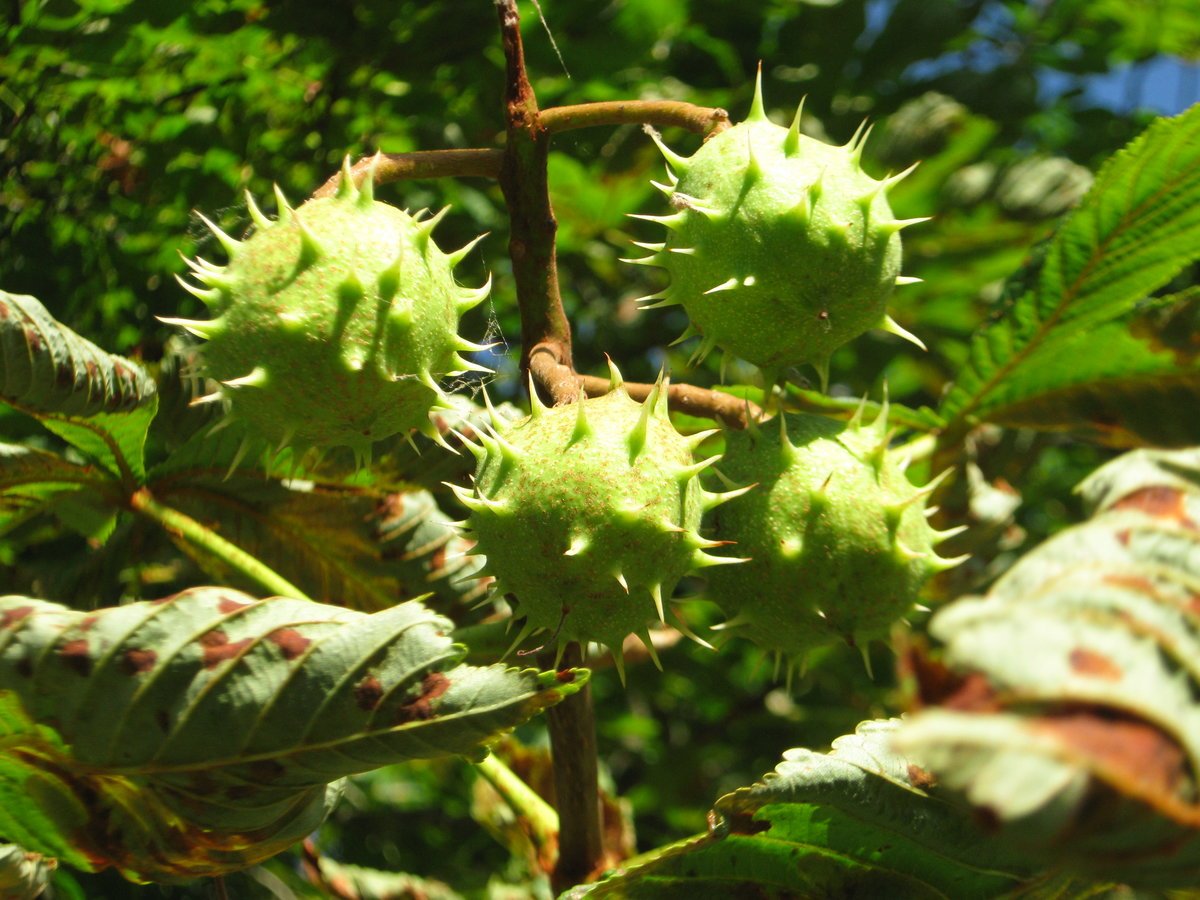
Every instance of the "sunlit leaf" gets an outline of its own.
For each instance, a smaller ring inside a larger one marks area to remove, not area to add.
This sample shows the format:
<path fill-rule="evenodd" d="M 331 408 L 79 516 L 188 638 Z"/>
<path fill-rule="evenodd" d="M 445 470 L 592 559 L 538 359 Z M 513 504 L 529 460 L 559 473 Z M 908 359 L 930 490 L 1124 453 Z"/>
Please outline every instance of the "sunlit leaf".
<path fill-rule="evenodd" d="M 1200 394 L 1200 371 L 1191 352 L 1181 358 L 1157 344 L 1154 334 L 1139 333 L 1135 304 L 1162 286 L 1200 254 L 1200 106 L 1175 118 L 1160 120 L 1103 166 L 1089 195 L 1009 283 L 1004 314 L 974 338 L 969 359 L 940 407 L 952 438 L 977 421 L 1007 421 L 1011 412 L 1018 422 L 1043 425 L 1048 410 L 1064 411 L 1072 399 L 1061 395 L 1065 388 L 1083 400 L 1083 420 L 1097 407 L 1087 399 L 1111 389 L 1120 400 L 1100 408 L 1107 420 L 1096 424 L 1133 435 L 1140 427 L 1160 432 L 1162 427 L 1140 424 L 1136 406 L 1156 379 L 1172 400 L 1186 400 Z M 1063 426 L 1078 425 L 1079 414 L 1068 416 Z M 1037 408 L 1046 394 L 1047 410 Z"/>
<path fill-rule="evenodd" d="M 1200 768 L 1200 612 L 1196 603 L 1200 564 L 1200 450 L 1136 451 L 1101 467 L 1081 488 L 1094 513 L 1089 520 L 1059 533 L 1021 558 L 983 597 L 966 597 L 935 614 L 929 630 L 943 645 L 935 660 L 919 660 L 916 668 L 923 701 L 935 707 L 920 713 L 898 732 L 899 748 L 992 824 L 998 844 L 1026 854 L 1032 863 L 1148 888 L 1193 887 L 1200 864 L 1200 811 L 1195 774 Z"/>
<path fill-rule="evenodd" d="M 56 866 L 56 860 L 44 858 L 41 854 L 31 853 L 14 844 L 0 842 L 0 895 L 9 900 L 37 900 L 48 888 L 52 874 Z"/>
<path fill-rule="evenodd" d="M 138 365 L 102 350 L 55 320 L 36 298 L 0 292 L 0 399 L 38 418 L 45 426 L 124 479 L 134 481 L 144 476 L 143 449 L 148 428 L 157 408 L 156 385 Z"/>
<path fill-rule="evenodd" d="M 708 835 L 652 855 L 644 864 L 627 866 L 624 872 L 573 896 L 606 897 L 709 896 L 851 896 L 991 898 L 1018 887 L 1028 876 L 1028 864 L 1019 856 L 991 843 L 965 812 L 928 794 L 929 777 L 889 747 L 899 720 L 864 722 L 855 734 L 837 739 L 828 755 L 797 748 L 786 753 L 783 762 L 761 782 L 720 798 L 714 810 L 715 819 Z"/>

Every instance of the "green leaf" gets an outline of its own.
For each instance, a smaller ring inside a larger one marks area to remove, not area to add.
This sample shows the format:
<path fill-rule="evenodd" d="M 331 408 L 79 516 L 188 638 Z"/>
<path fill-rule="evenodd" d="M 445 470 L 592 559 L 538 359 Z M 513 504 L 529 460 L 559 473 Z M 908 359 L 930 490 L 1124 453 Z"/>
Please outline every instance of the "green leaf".
<path fill-rule="evenodd" d="M 147 402 L 156 393 L 155 383 L 138 365 L 103 350 L 56 321 L 36 297 L 16 295 L 0 290 L 0 352 L 4 361 L 0 374 L 0 399 L 33 414 L 43 413 L 72 418 L 87 417 L 102 413 L 129 412 Z"/>
<path fill-rule="evenodd" d="M 1138 305 L 1131 313 L 1087 331 L 1059 334 L 1030 355 L 1028 366 L 1014 373 L 1005 387 L 1005 392 L 1029 392 L 1026 399 L 1013 401 L 991 419 L 1008 426 L 1055 430 L 1070 428 L 1106 445 L 1130 447 L 1147 443 L 1160 446 L 1186 446 L 1200 441 L 1200 420 L 1178 413 L 1200 403 L 1200 352 L 1193 346 L 1200 292 L 1194 289 L 1163 300 Z"/>
<path fill-rule="evenodd" d="M 969 358 L 939 409 L 953 439 L 977 421 L 1070 426 L 1089 421 L 1088 415 L 1117 417 L 1111 429 L 1162 431 L 1164 426 L 1141 423 L 1121 405 L 1140 401 L 1157 388 L 1172 400 L 1189 400 L 1200 393 L 1200 369 L 1193 352 L 1177 355 L 1139 328 L 1136 305 L 1200 256 L 1200 106 L 1178 117 L 1160 120 L 1105 164 L 1081 206 L 1066 218 L 1052 238 L 1037 250 L 1026 267 L 1009 281 L 1004 315 L 973 338 Z M 1084 405 L 1083 416 L 1068 409 L 1075 399 L 1095 397 L 1110 389 L 1120 398 L 1116 402 Z"/>
<path fill-rule="evenodd" d="M 0 291 L 0 399 L 38 418 L 45 426 L 123 479 L 136 482 L 144 477 L 144 446 L 146 434 L 157 409 L 156 384 L 138 365 L 121 357 L 109 354 L 56 321 L 39 301 L 32 297 Z"/>
<path fill-rule="evenodd" d="M 1119 458 L 1094 473 L 1080 488 L 1094 514 L 1088 521 L 1060 532 L 1024 556 L 982 597 L 967 597 L 936 613 L 929 631 L 943 644 L 938 657 L 915 666 L 924 703 L 934 707 L 916 715 L 897 735 L 897 747 L 934 774 L 940 784 L 993 824 L 998 844 L 1023 853 L 1033 862 L 1096 879 L 1107 879 L 1147 888 L 1193 887 L 1200 860 L 1200 809 L 1195 772 L 1200 771 L 1200 615 L 1196 602 L 1200 563 L 1200 451 L 1138 451 Z"/>
<path fill-rule="evenodd" d="M 135 603 L 88 613 L 20 596 L 0 601 L 0 834 L 90 871 L 112 865 L 134 879 L 170 880 L 237 869 L 272 855 L 317 826 L 333 799 L 326 785 L 346 775 L 407 759 L 454 755 L 483 758 L 484 743 L 583 686 L 586 671 L 552 673 L 458 664 L 466 649 L 449 640 L 450 622 L 411 602 L 371 615 L 281 597 L 262 602 L 229 589 L 201 588 L 155 602 Z"/>
<path fill-rule="evenodd" d="M 86 526 L 83 514 L 88 507 L 106 521 L 114 510 L 104 510 L 103 491 L 113 483 L 108 474 L 92 466 L 78 465 L 56 455 L 22 445 L 0 443 L 0 535 L 31 517 L 49 512 L 55 512 L 81 526 L 86 536 L 97 535 L 94 516 Z"/>
<path fill-rule="evenodd" d="M 297 466 L 293 479 L 266 464 L 270 454 L 236 425 L 195 435 L 149 474 L 148 487 L 158 500 L 199 521 L 278 572 L 311 597 L 361 609 L 380 609 L 428 592 L 423 583 L 403 583 L 382 550 L 375 518 L 386 503 L 384 494 L 370 487 L 349 486 L 319 478 Z M 175 543 L 215 580 L 243 585 L 219 557 L 184 539 Z M 253 448 L 242 460 L 243 447 Z"/>
<path fill-rule="evenodd" d="M 450 603 L 471 603 L 483 596 L 491 580 L 479 574 L 484 559 L 469 554 L 473 545 L 438 507 L 431 492 L 416 489 L 389 491 L 374 487 L 341 483 L 328 468 L 269 467 L 260 444 L 239 461 L 244 435 L 236 425 L 194 436 L 149 474 L 149 488 L 159 499 L 201 521 L 295 583 L 310 595 L 360 609 L 379 609 L 432 591 Z M 178 543 L 213 578 L 227 582 L 230 576 L 220 559 L 205 554 L 189 543 Z M 458 459 L 441 451 L 430 451 L 440 458 Z"/>
<path fill-rule="evenodd" d="M 837 739 L 828 755 L 801 749 L 787 751 L 783 762 L 761 782 L 720 798 L 709 835 L 677 846 L 575 895 L 581 897 L 742 896 L 790 897 L 795 896 L 853 896 L 991 898 L 1020 886 L 1029 871 L 1021 857 L 994 845 L 962 810 L 933 797 L 922 786 L 927 776 L 892 749 L 888 742 L 901 723 L 891 720 L 862 723 L 855 734 Z"/>
<path fill-rule="evenodd" d="M 472 604 L 484 597 L 493 579 L 482 571 L 485 565 L 485 558 L 472 552 L 474 542 L 463 535 L 458 526 L 439 508 L 433 495 L 427 491 L 415 491 L 389 494 L 377 512 L 376 525 L 379 530 L 383 558 L 395 571 L 407 591 L 416 592 L 433 591 L 440 600 L 455 604 Z"/>

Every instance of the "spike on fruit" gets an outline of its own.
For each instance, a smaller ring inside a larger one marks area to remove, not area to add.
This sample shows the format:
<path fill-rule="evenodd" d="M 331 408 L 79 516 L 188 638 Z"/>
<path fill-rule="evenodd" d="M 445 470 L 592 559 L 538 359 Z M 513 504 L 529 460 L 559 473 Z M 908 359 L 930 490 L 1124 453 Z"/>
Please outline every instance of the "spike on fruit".
<path fill-rule="evenodd" d="M 452 275 L 455 254 L 445 254 L 427 237 L 438 217 L 419 223 L 406 213 L 370 199 L 371 170 L 357 188 L 347 162 L 336 195 L 312 200 L 293 210 L 277 186 L 278 219 L 270 223 L 250 198 L 246 203 L 257 228 L 246 241 L 237 241 L 203 218 L 231 257 L 225 268 L 199 260 L 188 264 L 209 290 L 185 286 L 221 313 L 209 322 L 167 319 L 207 340 L 201 351 L 202 373 L 226 384 L 230 410 L 272 447 L 281 441 L 307 447 L 347 446 L 364 460 L 374 440 L 429 427 L 429 413 L 446 402 L 438 379 L 481 367 L 458 354 L 480 348 L 456 334 L 461 311 L 482 301 L 487 291 L 460 287 Z M 247 380 L 259 368 L 275 377 Z"/>
<path fill-rule="evenodd" d="M 248 212 L 256 228 L 260 230 L 264 230 L 270 227 L 274 224 L 262 211 L 255 200 L 251 192 L 247 189 L 244 193 Z"/>
<path fill-rule="evenodd" d="M 845 146 L 832 146 L 800 133 L 801 109 L 787 129 L 768 121 L 759 85 L 747 120 L 710 137 L 690 159 L 682 160 L 664 148 L 678 179 L 669 195 L 669 214 L 636 216 L 665 227 L 663 247 L 635 263 L 665 267 L 671 282 L 662 295 L 688 312 L 692 333 L 705 338 L 695 358 L 702 359 L 714 346 L 776 375 L 807 364 L 816 368 L 823 391 L 827 387 L 829 360 L 837 348 L 885 320 L 886 304 L 900 277 L 901 245 L 898 231 L 915 220 L 896 220 L 886 194 L 899 177 L 875 180 L 859 164 L 869 128 L 865 122 Z"/>
<path fill-rule="evenodd" d="M 277 206 L 277 214 L 276 223 L 282 223 L 290 220 L 293 213 L 293 209 L 289 203 L 280 186 L 277 183 L 273 185 L 273 190 Z"/>
<path fill-rule="evenodd" d="M 676 431 L 666 413 L 667 379 L 662 375 L 644 403 L 629 397 L 614 369 L 614 388 L 605 395 L 541 410 L 516 424 L 496 427 L 475 470 L 475 492 L 457 491 L 472 511 L 468 523 L 487 568 L 515 597 L 515 616 L 554 634 L 557 643 L 580 641 L 619 647 L 626 636 L 644 631 L 651 623 L 668 619 L 663 600 L 696 564 L 710 566 L 731 561 L 704 551 L 720 545 L 697 535 L 705 501 L 698 477 L 683 478 L 679 474 L 693 465 L 691 441 Z"/>
<path fill-rule="evenodd" d="M 354 183 L 353 174 L 349 155 L 347 154 L 343 158 L 339 181 L 337 186 L 336 195 L 338 199 L 344 200 L 354 198 L 357 194 L 357 189 Z"/>
<path fill-rule="evenodd" d="M 913 609 L 925 580 L 948 564 L 931 549 L 940 537 L 927 523 L 923 507 L 931 490 L 914 488 L 898 466 L 896 451 L 889 450 L 886 410 L 864 426 L 862 405 L 849 424 L 815 415 L 787 414 L 777 428 L 763 428 L 755 437 L 743 431 L 728 433 L 719 472 L 733 483 L 757 483 L 756 489 L 716 509 L 710 518 L 713 539 L 735 541 L 738 553 L 751 560 L 742 566 L 716 567 L 708 573 L 708 595 L 737 626 L 735 633 L 791 660 L 799 660 L 814 648 L 838 643 L 850 635 L 858 646 L 887 636 L 893 624 Z"/>

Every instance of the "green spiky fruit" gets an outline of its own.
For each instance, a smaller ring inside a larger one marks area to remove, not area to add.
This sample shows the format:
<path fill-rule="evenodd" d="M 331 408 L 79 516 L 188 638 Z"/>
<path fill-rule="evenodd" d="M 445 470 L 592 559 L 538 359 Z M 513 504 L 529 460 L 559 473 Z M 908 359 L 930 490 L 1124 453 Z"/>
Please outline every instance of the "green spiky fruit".
<path fill-rule="evenodd" d="M 723 627 L 728 633 L 744 636 L 790 660 L 801 660 L 814 647 L 844 640 L 862 647 L 870 640 L 887 635 L 893 623 L 912 609 L 922 585 L 931 574 L 956 564 L 937 556 L 932 547 L 942 537 L 927 524 L 923 501 L 934 485 L 918 490 L 908 480 L 887 444 L 886 409 L 868 426 L 857 416 L 849 424 L 819 416 L 788 414 L 754 429 L 731 433 L 718 471 L 728 480 L 758 486 L 714 513 L 714 537 L 737 542 L 738 553 L 751 559 L 744 565 L 710 573 L 707 595 L 730 617 Z"/>
<path fill-rule="evenodd" d="M 466 523 L 487 561 L 485 571 L 496 577 L 496 591 L 515 596 L 524 625 L 514 645 L 536 631 L 547 631 L 560 646 L 570 641 L 597 642 L 612 648 L 619 664 L 621 643 L 629 633 L 641 635 L 649 648 L 647 625 L 665 618 L 664 604 L 681 578 L 692 569 L 735 561 L 705 552 L 716 544 L 697 533 L 703 511 L 723 501 L 727 495 L 704 491 L 696 476 L 716 459 L 693 462 L 693 449 L 704 436 L 683 437 L 668 419 L 665 384 L 660 380 L 644 404 L 632 400 L 614 373 L 613 389 L 604 396 L 547 409 L 534 400 L 531 416 L 508 427 L 501 423 L 474 448 L 479 461 L 472 490 L 455 489 L 471 513 Z"/>
<path fill-rule="evenodd" d="M 664 216 L 640 216 L 666 226 L 666 240 L 660 244 L 638 244 L 654 252 L 649 257 L 629 261 L 660 266 L 670 273 L 668 288 L 645 299 L 653 306 L 683 305 L 692 323 L 684 336 L 699 335 L 698 360 L 717 346 L 762 368 L 773 377 L 788 367 L 812 364 L 826 382 L 829 359 L 834 350 L 871 328 L 882 328 L 920 343 L 889 318 L 884 307 L 896 284 L 913 280 L 900 277 L 900 229 L 923 219 L 898 220 L 890 209 L 885 192 L 908 173 L 877 181 L 865 173 L 859 163 L 865 138 L 859 132 L 846 146 L 832 146 L 799 133 L 800 111 L 788 130 L 771 123 L 764 114 L 760 81 L 748 120 L 711 137 L 691 158 L 680 157 L 656 139 L 667 160 L 670 184 L 656 184 L 668 197 L 674 212 Z"/>
<path fill-rule="evenodd" d="M 442 214 L 425 220 L 375 200 L 370 176 L 357 188 L 346 166 L 337 196 L 311 200 L 293 210 L 278 191 L 279 217 L 271 222 L 246 195 L 257 229 L 246 241 L 238 241 L 208 222 L 230 258 L 224 268 L 200 259 L 188 262 L 201 287 L 180 282 L 209 306 L 216 317 L 208 321 L 166 319 L 207 340 L 202 352 L 203 373 L 221 383 L 221 391 L 208 399 L 228 401 L 233 415 L 247 421 L 256 433 L 273 442 L 304 446 L 348 446 L 365 455 L 373 441 L 417 428 L 429 431 L 428 411 L 443 404 L 438 378 L 479 368 L 458 353 L 485 349 L 457 335 L 459 316 L 486 298 L 488 285 L 474 291 L 457 285 L 451 270 L 473 244 L 449 255 L 440 251 L 429 236 Z"/>

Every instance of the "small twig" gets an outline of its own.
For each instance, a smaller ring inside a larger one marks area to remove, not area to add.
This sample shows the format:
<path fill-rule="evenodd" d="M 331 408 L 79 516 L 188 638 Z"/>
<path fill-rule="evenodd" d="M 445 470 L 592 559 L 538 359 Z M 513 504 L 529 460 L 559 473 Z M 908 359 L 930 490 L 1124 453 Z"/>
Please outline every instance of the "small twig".
<path fill-rule="evenodd" d="M 521 821 L 525 831 L 533 843 L 538 857 L 548 873 L 553 868 L 558 846 L 559 819 L 553 807 L 548 803 L 524 781 L 493 752 L 482 761 L 476 764 L 476 770 L 508 804 Z"/>
<path fill-rule="evenodd" d="M 588 127 L 633 124 L 646 124 L 662 127 L 679 127 L 701 134 L 716 133 L 730 127 L 729 115 L 724 109 L 703 107 L 680 101 L 609 101 L 557 107 L 544 110 L 540 115 L 541 124 L 548 132 L 553 133 Z"/>
<path fill-rule="evenodd" d="M 580 377 L 573 368 L 560 362 L 555 345 L 545 343 L 535 347 L 529 355 L 528 369 L 537 383 L 549 394 L 553 405 L 563 405 L 577 400 L 581 386 Z"/>
<path fill-rule="evenodd" d="M 764 414 L 760 407 L 744 398 L 682 383 L 671 383 L 668 392 L 668 401 L 670 409 L 684 414 L 715 419 L 732 428 L 743 429 L 752 421 L 762 421 Z M 594 376 L 576 375 L 589 397 L 601 396 L 610 390 L 610 379 Z M 633 399 L 643 401 L 650 395 L 654 385 L 627 381 L 623 386 Z"/>
<path fill-rule="evenodd" d="M 751 421 L 760 421 L 765 417 L 762 408 L 744 398 L 682 383 L 671 383 L 668 393 L 669 408 L 675 411 L 690 415 L 714 419 L 731 428 L 744 430 Z M 529 369 L 537 383 L 547 391 L 556 406 L 577 401 L 580 388 L 590 397 L 602 396 L 610 391 L 609 378 L 579 374 L 569 367 L 558 362 L 551 346 L 542 345 L 536 348 L 529 362 Z M 623 386 L 633 399 L 643 401 L 649 396 L 654 386 L 650 384 L 626 381 Z"/>
<path fill-rule="evenodd" d="M 425 151 L 397 154 L 377 154 L 360 159 L 351 168 L 355 184 L 360 185 L 371 166 L 375 166 L 374 182 L 379 184 L 408 179 L 451 177 L 476 177 L 499 178 L 504 151 L 497 149 L 457 149 Z M 330 196 L 336 192 L 341 180 L 341 171 L 332 175 L 313 195 L 314 198 Z"/>

